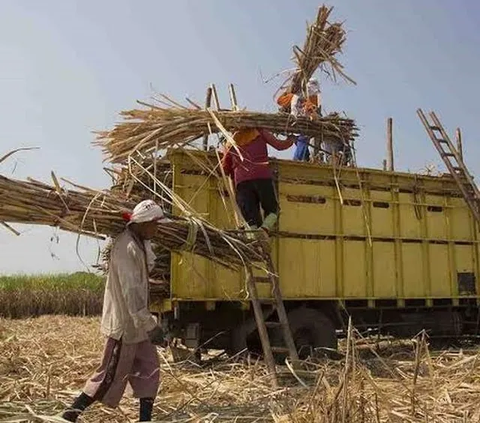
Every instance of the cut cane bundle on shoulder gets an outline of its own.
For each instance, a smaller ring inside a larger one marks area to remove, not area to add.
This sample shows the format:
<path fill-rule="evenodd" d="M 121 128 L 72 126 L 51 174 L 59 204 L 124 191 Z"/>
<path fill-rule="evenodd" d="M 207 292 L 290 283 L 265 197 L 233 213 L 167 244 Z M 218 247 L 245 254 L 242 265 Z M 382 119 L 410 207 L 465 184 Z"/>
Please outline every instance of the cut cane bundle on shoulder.
<path fill-rule="evenodd" d="M 2 200 L 0 207 L 0 222 L 34 224 L 58 227 L 67 231 L 102 238 L 119 234 L 126 227 L 122 216 L 125 211 L 131 211 L 136 203 L 107 191 L 98 191 L 78 186 L 71 190 L 60 187 L 58 180 L 54 177 L 55 185 L 50 185 L 33 180 L 25 181 L 15 180 L 0 176 L 0 196 Z M 152 242 L 171 251 L 187 251 L 208 258 L 229 268 L 239 268 L 249 263 L 262 261 L 262 256 L 255 244 L 244 235 L 220 230 L 198 217 L 192 216 L 185 218 L 174 217 L 172 221 L 159 225 L 158 235 Z"/>

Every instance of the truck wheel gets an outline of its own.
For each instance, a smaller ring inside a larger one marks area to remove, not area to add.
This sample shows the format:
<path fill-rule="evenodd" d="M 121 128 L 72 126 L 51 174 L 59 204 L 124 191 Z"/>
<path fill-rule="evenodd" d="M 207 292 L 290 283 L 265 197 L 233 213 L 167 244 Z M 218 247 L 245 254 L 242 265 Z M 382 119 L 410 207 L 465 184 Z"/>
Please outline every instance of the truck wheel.
<path fill-rule="evenodd" d="M 316 348 L 322 347 L 334 350 L 337 350 L 337 337 L 334 324 L 330 318 L 320 311 L 304 307 L 300 307 L 293 310 L 287 314 L 292 334 L 297 350 L 300 359 L 304 359 L 314 354 Z M 283 333 L 279 327 L 272 335 L 272 345 L 279 346 L 284 346 Z M 276 354 L 276 359 L 280 362 L 284 362 L 286 354 Z"/>

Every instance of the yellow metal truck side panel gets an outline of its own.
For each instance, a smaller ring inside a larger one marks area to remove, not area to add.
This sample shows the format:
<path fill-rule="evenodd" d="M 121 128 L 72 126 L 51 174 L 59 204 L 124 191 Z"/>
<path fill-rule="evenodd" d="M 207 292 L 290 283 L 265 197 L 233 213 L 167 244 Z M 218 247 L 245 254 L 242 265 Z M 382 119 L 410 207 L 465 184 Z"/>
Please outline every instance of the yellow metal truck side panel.
<path fill-rule="evenodd" d="M 455 245 L 455 252 L 456 272 L 475 272 L 474 254 L 474 250 L 472 246 L 466 245 Z M 457 275 L 455 273 L 455 280 L 457 279 Z"/>
<path fill-rule="evenodd" d="M 451 216 L 452 236 L 457 239 L 461 240 L 465 240 L 472 239 L 472 233 L 470 222 L 470 212 L 465 206 L 464 200 L 460 198 L 451 198 L 450 203 L 452 206 Z"/>
<path fill-rule="evenodd" d="M 210 290 L 211 294 L 210 298 L 224 298 L 231 299 L 240 298 L 242 299 L 246 297 L 245 286 L 245 277 L 240 273 L 209 262 L 212 269 L 213 276 L 214 276 L 210 282 L 212 289 Z"/>
<path fill-rule="evenodd" d="M 373 277 L 374 281 L 374 296 L 377 298 L 395 298 L 397 294 L 396 291 L 395 266 L 395 249 L 393 243 L 379 242 L 375 242 L 373 243 L 374 269 Z"/>
<path fill-rule="evenodd" d="M 402 263 L 404 279 L 404 294 L 406 298 L 416 298 L 425 296 L 424 271 L 423 265 L 424 267 L 422 252 L 422 245 L 417 243 L 402 243 L 402 251 L 403 263 Z"/>
<path fill-rule="evenodd" d="M 408 193 L 399 193 L 400 225 L 400 236 L 403 238 L 422 238 L 421 223 L 421 217 L 424 213 L 423 209 L 415 199 L 414 194 Z"/>
<path fill-rule="evenodd" d="M 280 200 L 280 222 L 281 230 L 294 233 L 315 233 L 332 234 L 334 231 L 334 211 L 333 188 L 326 186 L 305 185 L 282 183 L 279 184 Z"/>
<path fill-rule="evenodd" d="M 365 255 L 365 242 L 355 241 L 346 241 L 344 244 L 344 254 L 343 258 L 344 272 L 344 297 L 349 298 L 357 298 L 366 297 L 367 287 L 367 273 Z"/>
<path fill-rule="evenodd" d="M 441 239 L 445 240 L 447 238 L 446 217 L 447 210 L 444 206 L 444 197 L 439 196 L 427 195 L 426 198 L 426 202 L 428 205 L 426 208 L 426 217 L 428 236 L 429 239 Z"/>
<path fill-rule="evenodd" d="M 244 293 L 244 278 L 238 273 L 215 264 L 210 260 L 188 253 L 172 255 L 171 297 L 179 299 L 228 298 L 240 298 Z M 233 223 L 231 219 L 232 215 L 225 211 L 225 205 L 230 206 L 228 197 L 224 205 L 218 191 L 216 181 L 205 176 L 180 173 L 181 164 L 174 166 L 174 176 L 175 192 L 194 210 L 210 221 L 215 222 L 221 227 L 232 227 Z"/>
<path fill-rule="evenodd" d="M 278 268 L 279 274 L 287 276 L 280 279 L 280 283 L 283 297 L 297 297 L 312 298 L 320 296 L 330 298 L 336 298 L 335 271 L 335 250 L 334 241 L 324 240 L 284 239 L 281 241 L 280 254 L 281 260 Z"/>
<path fill-rule="evenodd" d="M 246 295 L 241 291 L 244 291 L 244 280 L 239 273 L 215 264 L 208 260 L 190 253 L 185 253 L 181 255 L 172 254 L 172 276 L 171 289 L 173 298 L 182 299 L 201 299 L 227 298 L 237 299 Z"/>
<path fill-rule="evenodd" d="M 361 198 L 359 190 L 348 188 L 343 190 L 344 206 L 342 207 L 343 223 L 343 234 L 353 236 L 366 236 L 364 214 L 364 208 L 361 203 Z"/>
<path fill-rule="evenodd" d="M 432 244 L 429 248 L 430 259 L 429 260 L 431 280 L 431 297 L 445 298 L 450 296 L 450 274 L 448 254 L 448 245 L 444 244 L 439 245 L 437 244 Z"/>
<path fill-rule="evenodd" d="M 479 287 L 478 235 L 465 202 L 458 195 L 458 189 L 450 178 L 436 178 L 371 170 L 342 169 L 339 184 L 344 204 L 340 204 L 340 195 L 334 182 L 332 168 L 281 161 L 276 164 L 279 171 L 278 193 L 281 210 L 279 222 L 279 236 L 273 238 L 273 259 L 279 274 L 282 293 L 285 299 L 318 298 L 364 299 L 399 298 L 450 298 L 458 295 L 458 273 L 474 273 Z M 245 280 L 241 272 L 233 272 L 208 260 L 187 253 L 172 255 L 171 300 L 241 300 L 245 299 Z M 213 224 L 222 228 L 233 228 L 231 199 L 220 195 L 224 190 L 215 179 L 198 173 L 199 168 L 185 155 L 173 155 L 175 192 Z M 259 284 L 259 297 L 271 297 L 268 284 Z M 364 187 L 363 196 L 355 186 L 360 178 Z"/>
<path fill-rule="evenodd" d="M 385 237 L 391 237 L 394 231 L 393 226 L 394 222 L 393 213 L 393 204 L 390 204 L 391 200 L 391 192 L 371 191 L 370 194 L 371 226 L 372 236 Z"/>
<path fill-rule="evenodd" d="M 200 295 L 205 298 L 209 298 L 208 294 L 209 288 L 209 266 L 207 261 L 199 256 L 193 254 L 186 253 L 182 254 L 172 254 L 172 266 L 171 289 L 174 298 L 194 298 Z"/>

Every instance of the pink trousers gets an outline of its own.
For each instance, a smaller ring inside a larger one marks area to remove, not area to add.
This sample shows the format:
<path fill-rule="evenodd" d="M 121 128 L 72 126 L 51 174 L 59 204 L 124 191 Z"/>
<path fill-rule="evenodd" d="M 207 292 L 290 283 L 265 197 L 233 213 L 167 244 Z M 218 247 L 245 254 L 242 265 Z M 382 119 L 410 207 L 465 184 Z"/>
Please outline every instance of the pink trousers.
<path fill-rule="evenodd" d="M 120 401 L 125 391 L 127 383 L 129 383 L 136 398 L 155 398 L 159 387 L 159 361 L 156 347 L 148 340 L 134 344 L 125 344 L 120 340 L 108 338 L 105 347 L 101 365 L 87 382 L 83 390 L 87 395 L 109 407 L 116 407 Z"/>

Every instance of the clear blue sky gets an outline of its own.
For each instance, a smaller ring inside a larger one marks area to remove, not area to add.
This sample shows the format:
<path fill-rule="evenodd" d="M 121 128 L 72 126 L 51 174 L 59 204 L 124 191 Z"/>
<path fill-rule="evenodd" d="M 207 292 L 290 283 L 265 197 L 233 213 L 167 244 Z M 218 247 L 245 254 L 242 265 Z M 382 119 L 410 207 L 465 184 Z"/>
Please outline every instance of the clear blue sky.
<path fill-rule="evenodd" d="M 277 85 L 263 83 L 259 73 L 268 76 L 291 67 L 291 45 L 304 42 L 306 20 L 313 20 L 319 2 L 312 0 L 178 0 L 172 1 L 94 0 L 2 0 L 0 19 L 0 113 L 2 117 L 0 127 L 1 153 L 20 146 L 39 146 L 42 150 L 21 154 L 1 165 L 0 173 L 21 178 L 29 176 L 48 181 L 50 171 L 83 184 L 101 188 L 108 186 L 109 180 L 102 170 L 102 154 L 89 144 L 94 138 L 91 131 L 108 128 L 118 119 L 118 112 L 135 106 L 135 99 L 148 99 L 152 88 L 179 100 L 187 96 L 202 102 L 206 86 L 215 81 L 225 103 L 228 83 L 236 84 L 239 101 L 253 110 L 273 110 L 272 97 Z M 362 133 L 357 143 L 359 163 L 363 166 L 380 167 L 384 157 L 385 119 L 391 115 L 394 119 L 396 168 L 418 172 L 425 164 L 441 162 L 415 114 L 416 108 L 435 109 L 450 132 L 460 125 L 463 130 L 467 161 L 473 173 L 478 173 L 480 147 L 475 132 L 478 115 L 480 60 L 478 49 L 480 42 L 480 3 L 469 0 L 404 0 L 396 2 L 381 0 L 332 0 L 329 4 L 335 6 L 334 17 L 344 21 L 349 33 L 343 61 L 349 74 L 359 85 L 323 83 L 325 109 L 329 111 L 344 111 L 358 122 Z M 24 232 L 20 238 L 0 229 L 1 273 L 70 271 L 83 268 L 75 252 L 75 237 L 61 232 L 59 244 L 50 242 L 54 229 L 16 226 Z M 81 256 L 87 263 L 95 259 L 95 243 L 82 241 Z M 52 252 L 60 259 L 52 259 Z"/>

